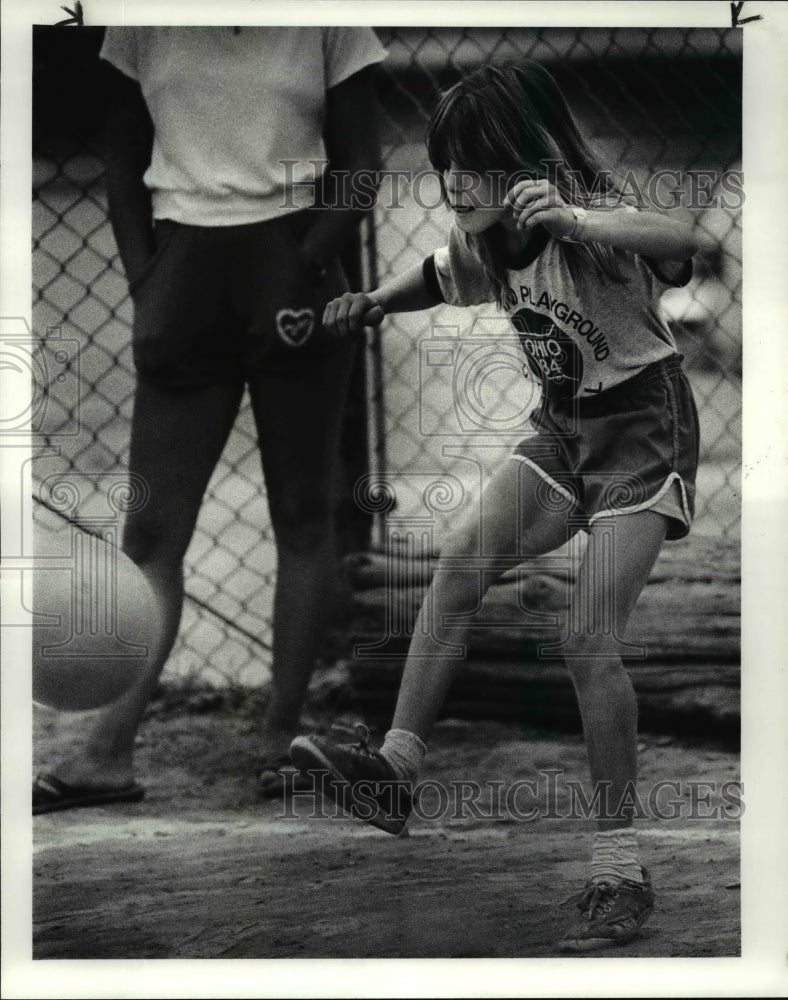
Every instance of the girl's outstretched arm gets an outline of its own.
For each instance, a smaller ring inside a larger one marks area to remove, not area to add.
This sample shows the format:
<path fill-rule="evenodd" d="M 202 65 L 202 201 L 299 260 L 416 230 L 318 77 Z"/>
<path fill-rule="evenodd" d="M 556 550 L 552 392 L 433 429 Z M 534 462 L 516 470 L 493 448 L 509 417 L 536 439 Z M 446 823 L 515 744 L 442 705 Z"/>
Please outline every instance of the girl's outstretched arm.
<path fill-rule="evenodd" d="M 344 336 L 360 333 L 366 327 L 379 326 L 384 317 L 390 313 L 416 311 L 433 307 L 436 303 L 425 282 L 422 264 L 418 264 L 392 279 L 371 293 L 346 293 L 332 300 L 326 305 L 322 321 L 325 328 L 330 332 Z"/>
<path fill-rule="evenodd" d="M 513 210 L 518 228 L 527 230 L 538 224 L 544 225 L 555 236 L 578 242 L 594 242 L 615 247 L 656 259 L 684 261 L 702 249 L 711 249 L 714 244 L 712 238 L 696 227 L 691 220 L 678 216 L 672 217 L 652 211 L 600 210 L 589 209 L 580 212 L 578 216 L 549 181 L 543 179 L 535 181 L 526 180 L 514 185 L 506 197 Z"/>

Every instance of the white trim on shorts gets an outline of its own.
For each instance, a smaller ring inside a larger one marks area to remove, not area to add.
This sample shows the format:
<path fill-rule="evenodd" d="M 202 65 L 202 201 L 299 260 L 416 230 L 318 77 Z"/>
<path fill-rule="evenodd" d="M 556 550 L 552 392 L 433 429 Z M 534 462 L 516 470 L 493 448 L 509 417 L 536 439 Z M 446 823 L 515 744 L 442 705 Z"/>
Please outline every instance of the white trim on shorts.
<path fill-rule="evenodd" d="M 531 468 L 545 481 L 562 496 L 573 503 L 577 503 L 577 497 L 570 491 L 555 480 L 544 470 L 531 459 L 513 452 L 509 457 L 525 464 Z"/>
<path fill-rule="evenodd" d="M 688 528 L 691 524 L 691 519 L 689 515 L 688 503 L 685 484 L 680 474 L 674 471 L 666 479 L 659 491 L 651 498 L 639 504 L 597 512 L 589 520 L 589 525 L 601 517 L 622 515 L 635 513 L 652 508 L 661 501 L 674 482 L 679 481 L 681 510 Z M 663 510 L 658 512 L 669 517 Z"/>
<path fill-rule="evenodd" d="M 631 514 L 652 508 L 662 500 L 674 482 L 678 481 L 680 492 L 681 511 L 687 528 L 691 526 L 692 520 L 690 516 L 685 484 L 681 475 L 675 471 L 669 474 L 659 491 L 652 497 L 642 503 L 620 508 L 600 511 L 592 515 L 588 520 L 589 527 L 598 518 Z M 518 454 L 512 454 L 509 458 L 522 462 L 531 468 L 554 489 L 567 499 L 574 503 L 578 500 L 572 493 L 554 479 L 531 459 Z M 664 511 L 658 511 L 665 516 L 671 516 Z"/>

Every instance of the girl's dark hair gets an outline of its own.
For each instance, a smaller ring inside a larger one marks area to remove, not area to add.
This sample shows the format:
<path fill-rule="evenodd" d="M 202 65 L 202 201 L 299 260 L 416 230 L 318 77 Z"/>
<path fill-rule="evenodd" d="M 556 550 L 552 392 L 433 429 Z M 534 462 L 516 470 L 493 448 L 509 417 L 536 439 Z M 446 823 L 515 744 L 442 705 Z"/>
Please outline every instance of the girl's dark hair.
<path fill-rule="evenodd" d="M 426 137 L 428 153 L 433 167 L 442 175 L 452 164 L 462 170 L 494 174 L 513 181 L 524 176 L 548 177 L 568 203 L 590 207 L 610 207 L 623 202 L 623 194 L 611 171 L 604 169 L 580 133 L 565 99 L 552 75 L 541 65 L 531 60 L 509 66 L 486 66 L 471 73 L 442 94 L 429 123 Z M 561 244 L 574 282 L 578 284 L 590 260 L 595 269 L 618 283 L 626 281 L 613 248 L 594 243 L 576 244 Z M 489 229 L 479 235 L 467 235 L 468 242 L 478 253 L 497 301 L 501 304 L 505 288 L 505 269 L 499 244 Z"/>

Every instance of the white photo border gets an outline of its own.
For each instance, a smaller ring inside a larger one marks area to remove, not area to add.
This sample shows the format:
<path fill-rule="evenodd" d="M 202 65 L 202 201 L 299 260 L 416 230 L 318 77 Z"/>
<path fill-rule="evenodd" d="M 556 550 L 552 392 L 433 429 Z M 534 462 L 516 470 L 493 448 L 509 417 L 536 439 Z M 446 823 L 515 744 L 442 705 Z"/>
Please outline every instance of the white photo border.
<path fill-rule="evenodd" d="M 591 963 L 568 959 L 309 961 L 294 960 L 218 961 L 31 961 L 31 897 L 30 742 L 32 711 L 29 699 L 29 636 L 3 636 L 2 762 L 2 996 L 10 998 L 380 996 L 779 996 L 788 994 L 788 877 L 786 784 L 788 694 L 785 536 L 788 519 L 788 336 L 788 253 L 784 193 L 788 179 L 785 105 L 788 7 L 754 0 L 743 5 L 739 18 L 762 16 L 740 28 L 744 33 L 744 346 L 742 771 L 747 809 L 742 821 L 742 957 L 714 959 L 597 959 Z M 85 24 L 382 24 L 565 27 L 731 27 L 731 6 L 728 2 L 485 2 L 442 0 L 438 2 L 271 2 L 259 0 L 83 0 Z M 5 0 L 2 7 L 2 150 L 0 316 L 30 317 L 31 28 L 63 19 L 70 0 Z M 29 494 L 19 497 L 16 464 L 0 447 L 3 552 L 10 552 L 22 517 L 31 518 Z"/>

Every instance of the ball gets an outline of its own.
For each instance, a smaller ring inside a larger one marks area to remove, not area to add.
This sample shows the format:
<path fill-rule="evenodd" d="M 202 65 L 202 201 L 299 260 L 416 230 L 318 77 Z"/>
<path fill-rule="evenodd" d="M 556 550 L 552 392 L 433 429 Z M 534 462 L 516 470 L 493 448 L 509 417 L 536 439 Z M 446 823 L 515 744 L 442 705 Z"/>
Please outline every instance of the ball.
<path fill-rule="evenodd" d="M 71 552 L 55 554 L 38 540 L 33 572 L 33 621 L 32 682 L 34 702 L 63 711 L 83 711 L 102 707 L 118 699 L 140 680 L 150 663 L 160 626 L 160 614 L 155 594 L 141 570 L 112 543 L 71 525 Z"/>

